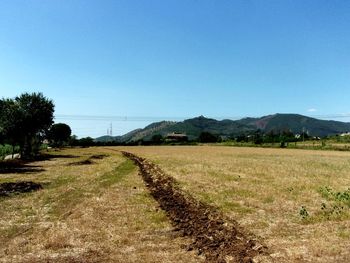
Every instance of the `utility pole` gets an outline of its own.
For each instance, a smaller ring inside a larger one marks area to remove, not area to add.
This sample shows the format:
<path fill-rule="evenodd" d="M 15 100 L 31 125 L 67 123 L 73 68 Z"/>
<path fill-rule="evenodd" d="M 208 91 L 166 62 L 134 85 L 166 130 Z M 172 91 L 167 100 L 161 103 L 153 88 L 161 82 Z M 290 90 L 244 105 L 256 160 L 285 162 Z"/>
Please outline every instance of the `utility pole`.
<path fill-rule="evenodd" d="M 113 135 L 112 124 L 111 122 L 110 124 L 110 136 L 112 136 Z"/>

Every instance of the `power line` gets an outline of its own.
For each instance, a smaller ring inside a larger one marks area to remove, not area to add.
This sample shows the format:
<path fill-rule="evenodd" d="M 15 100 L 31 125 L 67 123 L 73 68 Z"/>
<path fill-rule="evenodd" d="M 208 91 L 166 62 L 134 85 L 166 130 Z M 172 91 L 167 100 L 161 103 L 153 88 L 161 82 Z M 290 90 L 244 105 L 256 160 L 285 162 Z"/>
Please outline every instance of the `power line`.
<path fill-rule="evenodd" d="M 187 119 L 194 118 L 187 116 L 180 117 L 162 116 L 119 116 L 97 115 L 78 115 L 62 114 L 58 114 L 54 116 L 56 120 L 69 120 L 92 121 L 106 121 L 113 122 L 111 121 L 126 122 L 142 122 L 142 121 L 146 122 L 169 121 L 181 121 Z M 350 113 L 345 114 L 335 114 L 313 115 L 308 115 L 308 117 L 318 118 L 323 119 L 333 119 L 350 118 Z M 226 119 L 235 120 L 245 118 L 248 116 L 208 116 L 208 118 L 212 118 L 220 120 L 221 119 Z M 258 118 L 260 117 L 253 116 L 253 118 Z"/>
<path fill-rule="evenodd" d="M 136 122 L 143 121 L 157 121 L 170 120 L 168 119 L 175 120 L 183 120 L 190 117 L 158 117 L 130 116 L 132 117 L 124 116 L 107 116 L 87 115 L 67 115 L 57 114 L 56 116 L 55 114 L 55 119 L 60 120 L 76 120 L 97 121 L 138 121 Z"/>

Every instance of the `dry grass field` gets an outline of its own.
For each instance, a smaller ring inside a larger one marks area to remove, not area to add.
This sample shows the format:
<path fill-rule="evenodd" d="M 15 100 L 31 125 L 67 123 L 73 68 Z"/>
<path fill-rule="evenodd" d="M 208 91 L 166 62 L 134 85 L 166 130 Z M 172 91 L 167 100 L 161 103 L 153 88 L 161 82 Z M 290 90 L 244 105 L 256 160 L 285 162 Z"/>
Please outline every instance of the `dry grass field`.
<path fill-rule="evenodd" d="M 196 256 L 194 251 L 188 253 L 183 247 L 188 243 L 186 239 L 176 236 L 164 213 L 158 209 L 157 204 L 150 196 L 137 172 L 136 168 L 132 162 L 123 158 L 120 153 L 102 148 L 89 148 L 87 149 L 71 149 L 58 152 L 51 152 L 52 156 L 46 160 L 29 164 L 19 169 L 7 171 L 2 170 L 0 174 L 0 183 L 22 181 L 32 181 L 43 185 L 43 190 L 4 197 L 0 197 L 0 262 L 182 262 L 202 262 L 203 258 Z"/>
<path fill-rule="evenodd" d="M 236 220 L 248 231 L 259 237 L 269 248 L 272 255 L 278 262 L 350 262 L 350 189 L 350 152 L 252 148 L 205 146 L 195 147 L 191 146 L 163 147 L 129 147 L 119 148 L 149 159 L 160 166 L 165 172 L 178 180 L 182 188 L 204 202 L 211 204 L 219 208 L 227 216 Z"/>
<path fill-rule="evenodd" d="M 179 182 L 182 189 L 196 198 L 221 210 L 226 217 L 237 220 L 242 227 L 267 245 L 276 262 L 350 262 L 350 191 L 350 152 L 320 151 L 212 146 L 160 146 L 155 147 L 118 147 L 71 149 L 51 153 L 45 160 L 27 164 L 18 169 L 0 170 L 0 183 L 22 181 L 33 181 L 42 185 L 43 189 L 33 192 L 0 197 L 0 262 L 204 262 L 204 258 L 196 255 L 196 251 L 185 251 L 189 241 L 173 232 L 169 221 L 147 190 L 133 163 L 122 156 L 118 151 L 124 150 L 146 158 L 155 163 L 167 174 L 174 177 Z"/>

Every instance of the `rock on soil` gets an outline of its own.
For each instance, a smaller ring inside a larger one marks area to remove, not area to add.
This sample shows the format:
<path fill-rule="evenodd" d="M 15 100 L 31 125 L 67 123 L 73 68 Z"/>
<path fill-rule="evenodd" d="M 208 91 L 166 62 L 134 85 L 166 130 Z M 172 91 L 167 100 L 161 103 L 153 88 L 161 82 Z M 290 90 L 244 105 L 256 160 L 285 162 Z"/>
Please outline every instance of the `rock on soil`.
<path fill-rule="evenodd" d="M 18 153 L 15 154 L 11 155 L 13 154 L 5 156 L 4 160 L 19 159 L 20 158 L 20 154 Z"/>

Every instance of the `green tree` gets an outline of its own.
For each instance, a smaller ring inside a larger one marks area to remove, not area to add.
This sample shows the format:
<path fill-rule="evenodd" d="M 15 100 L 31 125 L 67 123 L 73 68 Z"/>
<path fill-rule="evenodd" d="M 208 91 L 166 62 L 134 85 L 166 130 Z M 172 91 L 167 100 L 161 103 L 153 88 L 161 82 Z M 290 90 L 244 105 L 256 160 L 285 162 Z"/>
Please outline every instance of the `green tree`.
<path fill-rule="evenodd" d="M 27 158 L 32 156 L 38 149 L 44 134 L 46 134 L 53 122 L 54 105 L 52 101 L 44 97 L 42 93 L 25 93 L 13 99 L 4 99 L 0 100 L 0 107 L 1 111 L 0 118 L 0 132 L 8 143 L 10 143 L 14 148 L 14 145 L 19 145 L 22 158 Z"/>
<path fill-rule="evenodd" d="M 93 138 L 89 137 L 83 137 L 85 138 L 80 138 L 82 139 L 78 140 L 78 145 L 84 147 L 94 146 L 95 143 L 94 142 Z"/>
<path fill-rule="evenodd" d="M 11 145 L 13 150 L 16 145 L 23 145 L 24 141 L 24 132 L 21 125 L 22 117 L 18 103 L 11 99 L 2 99 L 0 102 L 0 136 L 3 143 L 7 143 Z"/>
<path fill-rule="evenodd" d="M 69 145 L 73 146 L 77 146 L 78 144 L 78 137 L 75 135 L 71 135 L 68 142 L 69 144 Z"/>
<path fill-rule="evenodd" d="M 262 133 L 260 129 L 259 129 L 255 131 L 254 136 L 254 144 L 255 144 L 259 145 L 263 143 L 263 137 Z"/>
<path fill-rule="evenodd" d="M 152 136 L 151 141 L 153 144 L 161 144 L 163 141 L 163 139 L 162 135 L 158 134 L 156 134 Z"/>
<path fill-rule="evenodd" d="M 201 132 L 201 133 L 198 138 L 199 142 L 205 143 L 209 143 L 218 142 L 219 140 L 218 136 L 215 135 L 208 132 Z"/>
<path fill-rule="evenodd" d="M 53 125 L 52 126 L 48 132 L 48 138 L 51 144 L 55 147 L 60 147 L 65 143 L 67 143 L 70 139 L 71 133 L 71 129 L 68 124 L 62 123 L 58 123 Z"/>

